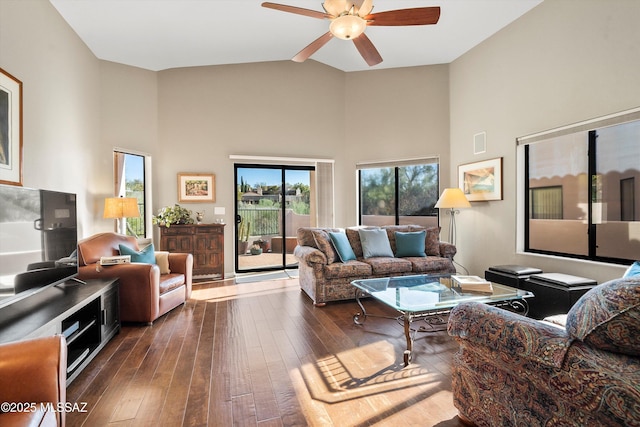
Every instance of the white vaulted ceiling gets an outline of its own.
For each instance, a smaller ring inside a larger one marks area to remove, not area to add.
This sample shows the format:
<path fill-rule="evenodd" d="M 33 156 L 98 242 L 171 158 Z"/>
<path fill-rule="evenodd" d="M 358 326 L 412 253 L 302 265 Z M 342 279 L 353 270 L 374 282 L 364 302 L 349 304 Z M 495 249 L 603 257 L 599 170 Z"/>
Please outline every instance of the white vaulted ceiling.
<path fill-rule="evenodd" d="M 328 30 L 329 21 L 268 9 L 261 7 L 262 0 L 49 0 L 97 57 L 101 59 L 157 71 L 165 69 L 183 67 L 287 60 Z M 535 7 L 541 0 L 375 0 L 373 12 L 418 7 L 441 6 L 440 21 L 435 25 L 406 27 L 368 27 L 366 33 L 378 50 L 383 59 L 383 63 L 369 68 L 351 42 L 335 38 L 309 58 L 345 72 L 449 63 Z M 321 0 L 271 0 L 275 2 L 315 10 L 322 11 Z"/>

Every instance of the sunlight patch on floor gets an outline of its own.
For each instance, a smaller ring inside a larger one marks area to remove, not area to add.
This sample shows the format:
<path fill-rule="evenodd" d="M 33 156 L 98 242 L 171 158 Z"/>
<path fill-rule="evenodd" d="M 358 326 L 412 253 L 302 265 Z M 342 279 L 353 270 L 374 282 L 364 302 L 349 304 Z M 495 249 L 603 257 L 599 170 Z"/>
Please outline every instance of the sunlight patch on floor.
<path fill-rule="evenodd" d="M 219 282 L 219 284 L 203 286 L 194 285 L 191 299 L 213 302 L 225 301 L 233 299 L 255 297 L 278 293 L 285 291 L 288 292 L 300 291 L 299 283 L 297 279 L 282 279 L 276 280 L 264 281 L 240 284 L 237 284 L 232 281 Z"/>
<path fill-rule="evenodd" d="M 386 366 L 375 365 L 366 355 L 367 353 L 384 351 L 394 356 L 394 346 L 385 341 L 380 341 L 333 355 L 327 356 L 305 364 L 301 368 L 301 372 L 312 398 L 328 403 L 335 403 L 347 400 L 371 396 L 401 390 L 416 389 L 416 393 L 423 392 L 426 385 L 440 382 L 442 375 L 438 372 L 432 372 L 422 367 L 415 365 L 404 367 L 402 363 L 394 362 Z"/>

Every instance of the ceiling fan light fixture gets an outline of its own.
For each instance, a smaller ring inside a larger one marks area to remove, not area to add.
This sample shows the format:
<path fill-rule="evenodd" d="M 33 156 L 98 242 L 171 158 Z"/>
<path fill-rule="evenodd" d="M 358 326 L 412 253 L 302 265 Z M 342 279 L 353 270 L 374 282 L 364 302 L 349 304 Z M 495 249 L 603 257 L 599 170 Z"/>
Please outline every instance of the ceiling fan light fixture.
<path fill-rule="evenodd" d="M 350 4 L 345 0 L 326 0 L 322 5 L 325 11 L 331 15 L 335 16 L 339 16 L 350 8 Z"/>
<path fill-rule="evenodd" d="M 333 19 L 329 28 L 330 32 L 336 37 L 345 40 L 349 40 L 354 39 L 361 35 L 365 30 L 367 25 L 366 21 L 357 15 L 346 14 Z"/>

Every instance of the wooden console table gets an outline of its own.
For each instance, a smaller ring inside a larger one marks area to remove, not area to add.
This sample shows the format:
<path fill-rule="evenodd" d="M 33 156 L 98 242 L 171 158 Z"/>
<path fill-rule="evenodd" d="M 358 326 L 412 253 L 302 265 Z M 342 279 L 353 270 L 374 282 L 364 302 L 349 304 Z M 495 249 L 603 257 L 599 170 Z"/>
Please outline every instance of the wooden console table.
<path fill-rule="evenodd" d="M 71 383 L 116 333 L 120 332 L 119 301 L 119 279 L 104 279 L 100 280 L 88 280 L 85 284 L 73 280 L 46 289 L 36 294 L 0 309 L 0 343 L 17 341 L 60 334 L 65 336 L 67 343 L 67 385 Z"/>
<path fill-rule="evenodd" d="M 225 224 L 196 224 L 194 225 L 173 225 L 169 228 L 165 227 L 160 227 L 161 233 L 161 239 L 160 243 L 162 251 L 192 253 L 194 260 L 193 273 L 194 279 L 224 279 L 224 228 Z"/>

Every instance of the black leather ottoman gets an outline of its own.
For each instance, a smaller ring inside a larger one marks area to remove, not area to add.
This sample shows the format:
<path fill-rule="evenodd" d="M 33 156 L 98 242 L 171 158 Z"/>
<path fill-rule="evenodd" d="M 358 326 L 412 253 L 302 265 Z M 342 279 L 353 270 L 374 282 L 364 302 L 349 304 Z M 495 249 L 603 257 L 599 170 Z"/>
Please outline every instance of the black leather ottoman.
<path fill-rule="evenodd" d="M 520 289 L 523 289 L 521 284 L 533 274 L 538 274 L 543 272 L 538 268 L 516 265 L 497 265 L 499 266 L 494 266 L 485 271 L 485 279 L 493 282 Z"/>
<path fill-rule="evenodd" d="M 544 274 L 534 274 L 524 281 L 521 288 L 533 292 L 536 297 L 527 299 L 529 306 L 529 311 L 528 316 L 537 319 L 542 319 L 548 316 L 567 313 L 579 298 L 585 293 L 597 285 L 596 280 L 559 273 L 546 273 Z"/>

